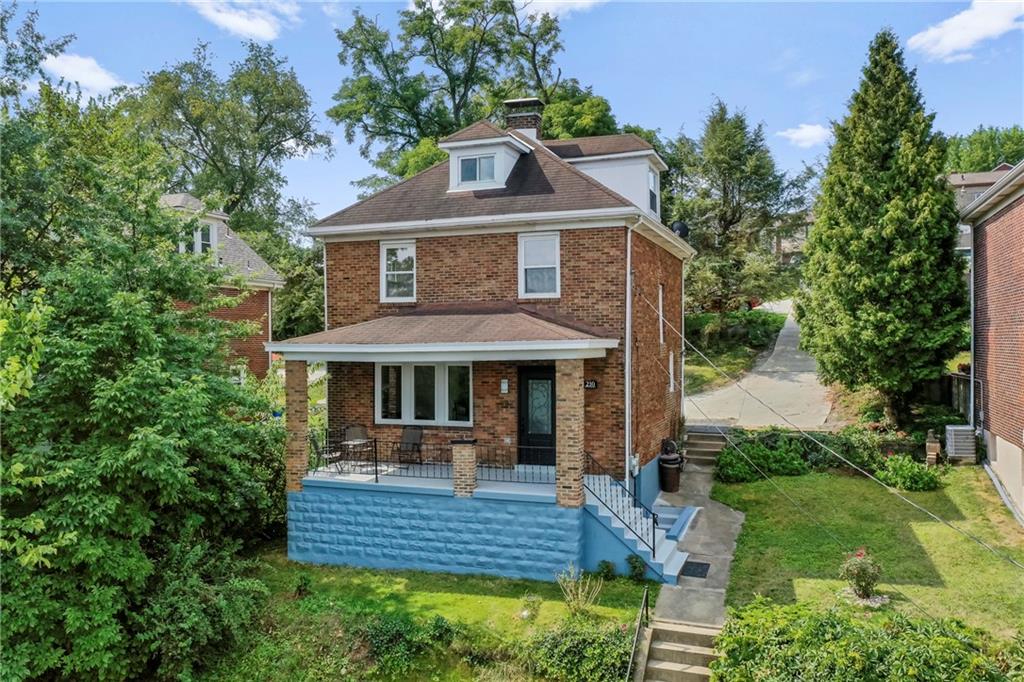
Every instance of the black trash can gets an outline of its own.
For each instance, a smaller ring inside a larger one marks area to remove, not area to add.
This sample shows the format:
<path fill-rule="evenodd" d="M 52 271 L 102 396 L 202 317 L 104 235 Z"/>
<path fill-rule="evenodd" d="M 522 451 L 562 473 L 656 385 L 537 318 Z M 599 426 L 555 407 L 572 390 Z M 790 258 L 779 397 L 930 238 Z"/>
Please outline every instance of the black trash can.
<path fill-rule="evenodd" d="M 662 492 L 678 492 L 680 484 L 680 478 L 681 458 L 679 454 L 674 452 L 662 453 L 659 457 L 659 478 Z"/>

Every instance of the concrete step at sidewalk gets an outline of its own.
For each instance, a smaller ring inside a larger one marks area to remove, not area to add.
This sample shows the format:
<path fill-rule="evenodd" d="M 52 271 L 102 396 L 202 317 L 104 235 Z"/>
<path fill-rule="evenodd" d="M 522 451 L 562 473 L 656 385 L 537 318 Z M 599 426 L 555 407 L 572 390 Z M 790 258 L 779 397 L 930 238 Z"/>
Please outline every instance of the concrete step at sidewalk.
<path fill-rule="evenodd" d="M 708 667 L 653 659 L 648 659 L 645 680 L 660 680 L 666 682 L 704 682 L 710 679 L 711 671 Z"/>
<path fill-rule="evenodd" d="M 714 641 L 720 632 L 720 628 L 704 625 L 674 621 L 659 620 L 651 621 L 652 639 L 680 644 L 685 644 L 710 648 L 714 648 Z"/>
<path fill-rule="evenodd" d="M 689 453 L 718 453 L 725 449 L 727 443 L 709 443 L 699 442 L 697 443 L 684 443 L 682 447 L 683 451 Z"/>
<path fill-rule="evenodd" d="M 699 444 L 703 443 L 712 444 L 725 444 L 728 442 L 726 436 L 720 433 L 694 432 L 687 432 L 684 438 L 683 444 Z"/>
<path fill-rule="evenodd" d="M 651 645 L 648 659 L 702 666 L 709 666 L 712 661 L 720 656 L 713 648 L 695 645 L 685 644 L 661 640 L 655 640 Z"/>

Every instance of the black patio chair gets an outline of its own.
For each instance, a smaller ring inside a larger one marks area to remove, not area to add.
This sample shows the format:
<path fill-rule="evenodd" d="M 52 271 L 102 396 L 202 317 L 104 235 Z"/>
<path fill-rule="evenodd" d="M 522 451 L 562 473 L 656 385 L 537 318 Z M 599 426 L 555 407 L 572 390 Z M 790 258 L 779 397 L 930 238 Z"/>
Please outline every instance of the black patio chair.
<path fill-rule="evenodd" d="M 401 433 L 401 439 L 398 443 L 393 443 L 391 450 L 392 459 L 402 464 L 414 463 L 423 464 L 422 451 L 422 446 L 423 428 L 419 426 L 404 426 Z"/>
<path fill-rule="evenodd" d="M 339 445 L 345 456 L 349 460 L 366 462 L 372 460 L 374 443 L 368 436 L 366 427 L 360 424 L 352 424 L 344 428 L 343 434 L 343 439 Z"/>

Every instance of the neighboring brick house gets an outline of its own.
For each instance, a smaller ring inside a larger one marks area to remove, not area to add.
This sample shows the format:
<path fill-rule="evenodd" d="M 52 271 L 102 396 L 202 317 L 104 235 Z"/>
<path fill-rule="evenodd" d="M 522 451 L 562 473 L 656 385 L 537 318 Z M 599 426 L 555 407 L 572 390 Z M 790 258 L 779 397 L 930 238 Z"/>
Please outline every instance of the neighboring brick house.
<path fill-rule="evenodd" d="M 695 251 L 659 220 L 659 174 L 667 168 L 647 141 L 630 134 L 548 141 L 539 139 L 542 105 L 535 98 L 506 102 L 508 130 L 481 120 L 438 143 L 450 159 L 319 221 L 309 232 L 325 242 L 326 331 L 267 345 L 286 359 L 289 443 L 289 555 L 302 560 L 486 572 L 553 579 L 553 569 L 570 561 L 590 566 L 603 556 L 624 565 L 623 547 L 643 555 L 655 576 L 673 580 L 684 560 L 649 516 L 657 491 L 657 457 L 663 440 L 679 432 L 682 402 L 681 343 L 684 267 Z M 316 438 L 327 465 L 309 472 L 306 439 L 306 362 L 327 362 L 329 434 L 363 433 L 374 449 L 372 464 L 363 440 Z M 508 542 L 490 536 L 486 552 L 452 540 L 454 518 L 475 523 L 497 499 L 504 504 L 495 523 L 504 524 Z M 365 529 L 381 523 L 422 528 L 422 522 L 443 511 L 447 544 L 395 534 L 386 542 Z M 423 442 L 413 463 L 402 466 L 402 434 L 415 434 L 420 428 Z M 328 520 L 313 508 L 334 508 L 351 525 L 332 519 L 330 543 L 312 527 Z M 385 477 L 389 493 L 402 493 L 386 510 L 364 506 L 382 499 Z M 509 530 L 509 512 L 520 515 L 525 528 Z M 524 551 L 535 558 L 528 566 L 518 559 Z M 353 504 L 365 510 L 353 521 Z"/>
<path fill-rule="evenodd" d="M 985 442 L 988 461 L 1019 514 L 1024 512 L 1024 161 L 1006 173 L 987 190 L 962 209 L 962 220 L 973 227 L 972 364 L 972 383 L 974 387 L 972 424 L 980 430 Z"/>
<path fill-rule="evenodd" d="M 952 173 L 947 176 L 947 182 L 955 193 L 958 209 L 962 210 L 975 201 L 980 197 L 1012 168 L 1011 164 L 1001 163 L 988 172 Z M 958 242 L 958 251 L 969 257 L 971 245 L 970 229 L 962 225 Z"/>
<path fill-rule="evenodd" d="M 191 217 L 197 217 L 201 224 L 195 231 L 192 242 L 180 245 L 180 249 L 198 254 L 212 252 L 216 263 L 231 277 L 241 276 L 245 282 L 245 298 L 235 307 L 222 308 L 212 313 L 217 318 L 232 321 L 250 321 L 258 324 L 258 330 L 252 336 L 231 340 L 232 354 L 246 370 L 261 378 L 265 377 L 270 365 L 270 354 L 264 345 L 272 340 L 272 292 L 286 283 L 249 245 L 227 226 L 228 214 L 207 209 L 199 199 L 187 193 L 166 194 L 161 199 L 163 204 Z M 243 290 L 233 287 L 223 287 L 223 293 L 234 296 L 242 294 Z"/>

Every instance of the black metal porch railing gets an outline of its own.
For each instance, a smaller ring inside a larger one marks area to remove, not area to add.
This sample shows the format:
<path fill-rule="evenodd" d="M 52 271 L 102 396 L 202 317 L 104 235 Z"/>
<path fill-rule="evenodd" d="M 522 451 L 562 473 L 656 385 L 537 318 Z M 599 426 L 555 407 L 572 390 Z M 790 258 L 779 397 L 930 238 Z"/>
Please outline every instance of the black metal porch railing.
<path fill-rule="evenodd" d="M 655 558 L 657 515 L 640 501 L 623 483 L 619 481 L 588 453 L 584 453 L 584 488 L 589 492 L 617 519 L 625 526 L 645 545 L 650 549 L 652 558 Z"/>
<path fill-rule="evenodd" d="M 383 477 L 398 477 L 440 479 L 452 479 L 452 452 L 449 444 L 412 443 L 376 438 L 345 440 L 341 431 L 329 430 L 309 433 L 310 451 L 309 472 L 372 475 L 377 483 Z"/>
<path fill-rule="evenodd" d="M 543 448 L 520 446 L 483 444 L 477 443 L 476 450 L 477 481 L 529 483 L 555 483 L 555 467 L 551 464 L 539 464 L 550 457 L 551 448 Z"/>
<path fill-rule="evenodd" d="M 649 605 L 649 590 L 645 586 L 640 607 L 637 616 L 634 629 L 634 633 L 630 657 L 626 672 L 623 678 L 624 682 L 631 682 L 636 661 L 637 649 L 643 629 L 647 627 L 650 622 Z"/>

